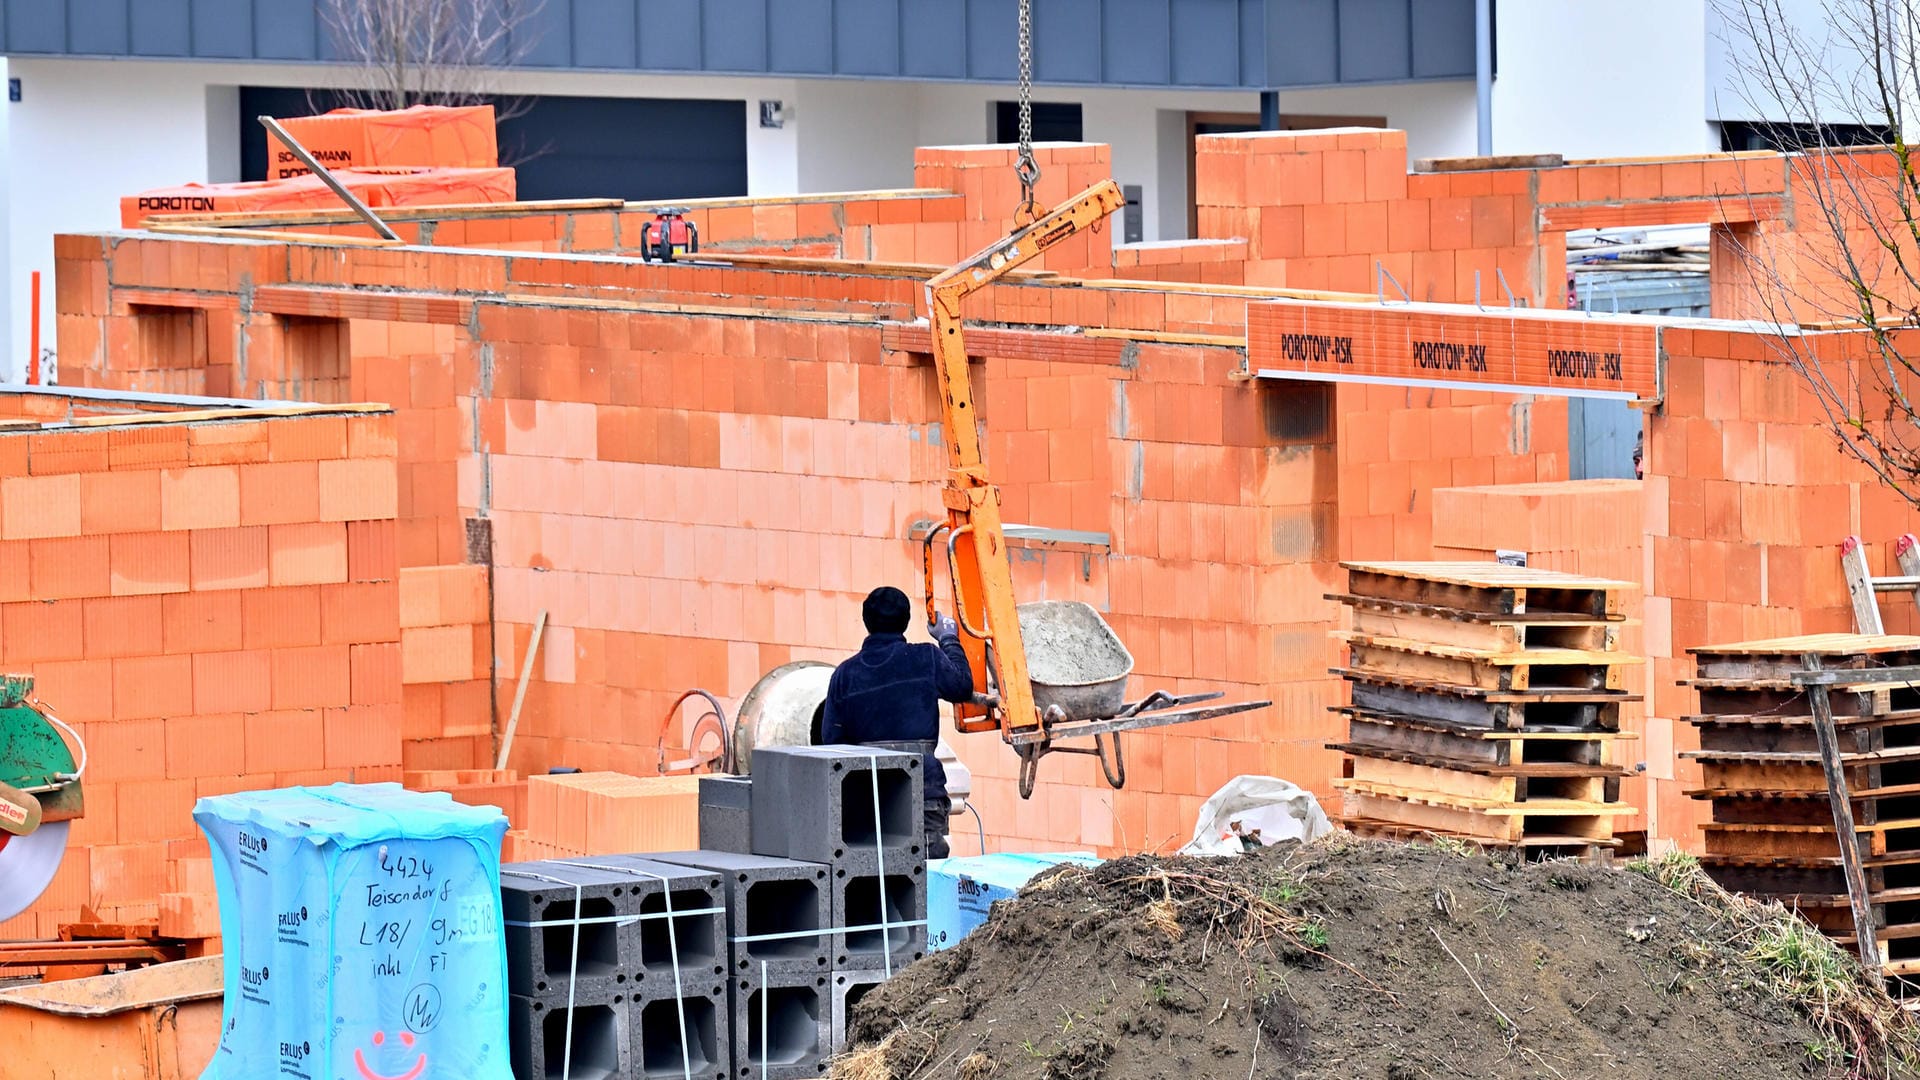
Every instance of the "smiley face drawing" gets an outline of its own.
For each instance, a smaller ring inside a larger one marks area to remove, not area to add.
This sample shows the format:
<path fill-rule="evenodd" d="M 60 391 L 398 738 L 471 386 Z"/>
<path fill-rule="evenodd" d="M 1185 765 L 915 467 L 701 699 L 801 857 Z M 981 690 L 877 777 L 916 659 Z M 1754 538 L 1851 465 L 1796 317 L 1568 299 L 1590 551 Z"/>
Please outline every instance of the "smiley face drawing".
<path fill-rule="evenodd" d="M 422 1051 L 410 1069 L 403 1073 L 395 1074 L 383 1074 L 374 1071 L 368 1064 L 363 1049 L 355 1048 L 353 1057 L 356 1067 L 363 1080 L 417 1080 L 425 1071 L 428 1057 Z M 416 1040 L 413 1032 L 403 1031 L 397 1035 L 404 1047 L 412 1050 Z M 370 1040 L 377 1049 L 386 1042 L 387 1036 L 385 1032 L 375 1031 Z"/>

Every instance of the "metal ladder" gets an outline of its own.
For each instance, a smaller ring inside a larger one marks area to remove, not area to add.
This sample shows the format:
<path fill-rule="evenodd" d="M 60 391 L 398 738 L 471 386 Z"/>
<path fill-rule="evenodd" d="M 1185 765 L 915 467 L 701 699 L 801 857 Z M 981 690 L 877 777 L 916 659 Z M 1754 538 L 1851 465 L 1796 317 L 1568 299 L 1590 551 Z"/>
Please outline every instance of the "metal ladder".
<path fill-rule="evenodd" d="M 1893 577 L 1872 577 L 1864 547 L 1858 537 L 1849 537 L 1842 543 L 1841 560 L 1853 611 L 1856 633 L 1879 636 L 1886 633 L 1877 594 L 1905 592 L 1914 595 L 1916 604 L 1920 604 L 1920 540 L 1910 533 L 1901 536 L 1895 543 L 1895 555 L 1901 574 Z"/>

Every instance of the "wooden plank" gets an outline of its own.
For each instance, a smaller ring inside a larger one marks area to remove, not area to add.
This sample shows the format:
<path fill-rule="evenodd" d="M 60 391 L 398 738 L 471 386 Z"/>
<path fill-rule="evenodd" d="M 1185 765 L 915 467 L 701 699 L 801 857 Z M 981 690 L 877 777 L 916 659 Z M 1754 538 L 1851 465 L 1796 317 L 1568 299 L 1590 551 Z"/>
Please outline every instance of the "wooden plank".
<path fill-rule="evenodd" d="M 1361 303 L 1374 303 L 1378 297 L 1371 293 L 1351 293 L 1263 286 L 1255 286 L 1134 279 L 1099 278 L 1095 279 L 1079 279 L 1080 287 L 1110 291 L 1140 291 L 1245 298 L 1252 300 L 1290 299 Z"/>
<path fill-rule="evenodd" d="M 1513 761 L 1510 745 L 1461 734 L 1452 729 L 1405 725 L 1391 722 L 1376 722 L 1355 714 L 1349 725 L 1349 739 L 1353 744 L 1387 752 L 1460 762 L 1473 762 L 1491 766 L 1505 766 Z"/>
<path fill-rule="evenodd" d="M 1351 564 L 1347 591 L 1353 595 L 1445 607 L 1494 615 L 1518 615 L 1531 612 L 1590 617 L 1623 616 L 1626 584 L 1567 576 L 1561 579 L 1510 577 L 1480 571 L 1497 564 L 1406 563 Z M 1436 567 L 1433 573 L 1423 577 L 1414 567 Z"/>
<path fill-rule="evenodd" d="M 1761 656 L 1765 655 L 1803 657 L 1810 653 L 1820 655 L 1824 661 L 1832 657 L 1906 651 L 1920 651 L 1920 636 L 1869 634 L 1826 633 L 1757 640 L 1737 643 L 1689 647 L 1687 653 L 1697 656 Z"/>
<path fill-rule="evenodd" d="M 885 324 L 893 322 L 878 315 L 859 312 L 842 312 L 765 308 L 753 306 L 702 305 L 519 293 L 482 297 L 481 302 L 492 305 L 589 309 L 649 313 L 701 315 L 799 322 L 832 323 L 852 323 L 864 325 Z"/>
<path fill-rule="evenodd" d="M 1515 840 L 1495 840 L 1357 816 L 1339 818 L 1341 826 L 1359 835 L 1385 839 L 1423 841 L 1445 839 L 1471 844 L 1478 847 L 1505 850 L 1531 850 L 1564 848 L 1579 857 L 1593 857 L 1620 845 L 1618 840 L 1539 834 L 1524 836 Z"/>
<path fill-rule="evenodd" d="M 1407 599 L 1336 592 L 1323 594 L 1323 598 L 1357 609 L 1396 611 L 1453 621 L 1484 622 L 1521 626 L 1539 623 L 1573 626 L 1599 626 L 1631 624 L 1621 615 L 1606 615 L 1592 616 L 1548 611 L 1539 613 L 1521 612 L 1498 613 L 1459 608 Z"/>
<path fill-rule="evenodd" d="M 1641 588 L 1637 583 L 1570 574 L 1533 567 L 1520 567 L 1488 562 L 1402 561 L 1368 562 L 1342 562 L 1343 569 L 1356 573 L 1486 589 L 1519 589 L 1538 588 L 1556 590 L 1631 591 Z"/>
<path fill-rule="evenodd" d="M 337 247 L 392 248 L 408 246 L 405 241 L 337 234 L 255 229 L 239 230 L 208 226 L 175 224 L 158 222 L 145 225 L 146 231 L 168 234 L 210 238 L 255 240 Z"/>
<path fill-rule="evenodd" d="M 1439 173 L 1488 170 L 1558 168 L 1567 164 L 1562 155 L 1553 153 L 1523 155 L 1504 155 L 1416 159 L 1412 171 L 1423 173 Z"/>
<path fill-rule="evenodd" d="M 1336 778 L 1332 783 L 1336 790 L 1469 811 L 1496 817 L 1583 817 L 1639 814 L 1638 808 L 1623 804 L 1552 798 L 1518 802 L 1484 799 L 1355 779 Z"/>
<path fill-rule="evenodd" d="M 1838 857 L 1840 846 L 1830 826 L 1820 827 L 1780 826 L 1768 827 L 1709 823 L 1701 826 L 1706 853 L 1716 855 L 1736 854 L 1754 856 L 1805 856 Z"/>
<path fill-rule="evenodd" d="M 1472 760 L 1357 742 L 1335 742 L 1326 744 L 1327 748 L 1358 757 L 1371 757 L 1499 777 L 1534 778 L 1617 778 L 1633 775 L 1631 771 L 1616 765 L 1560 761 L 1506 764 L 1480 760 Z M 1501 745 L 1480 740 L 1479 745 Z"/>
<path fill-rule="evenodd" d="M 1620 691 L 1598 690 L 1578 690 L 1556 687 L 1536 688 L 1520 691 L 1493 691 L 1482 688 L 1425 681 L 1408 677 L 1390 678 L 1355 668 L 1332 667 L 1329 672 L 1355 683 L 1385 686 L 1472 698 L 1492 703 L 1620 703 L 1642 701 L 1642 696 Z"/>
<path fill-rule="evenodd" d="M 1703 761 L 1769 763 L 1804 765 L 1817 765 L 1821 762 L 1819 752 L 1738 752 L 1699 750 L 1682 752 L 1678 755 L 1683 759 Z M 1867 752 L 1842 752 L 1839 759 L 1847 765 L 1920 761 L 1920 747 L 1901 747 Z"/>
<path fill-rule="evenodd" d="M 1640 664 L 1645 662 L 1643 658 L 1625 653 L 1564 648 L 1538 648 L 1521 651 L 1488 650 L 1412 638 L 1377 635 L 1354 631 L 1335 632 L 1335 636 L 1350 643 L 1359 643 L 1381 648 L 1451 659 L 1467 660 L 1494 666 L 1599 666 Z"/>
<path fill-rule="evenodd" d="M 1598 620 L 1543 620 L 1535 621 L 1451 618 L 1393 607 L 1357 606 L 1352 611 L 1352 632 L 1368 637 L 1407 639 L 1487 653 L 1513 653 L 1544 649 L 1604 652 L 1618 649 L 1619 629 L 1627 623 Z"/>
<path fill-rule="evenodd" d="M 323 415 L 384 413 L 391 411 L 391 406 L 383 403 L 365 403 L 341 405 L 312 405 L 292 403 L 284 405 L 171 411 L 156 410 L 119 414 L 107 414 L 77 417 L 61 422 L 58 426 L 78 428 L 106 427 L 149 424 L 190 423 L 242 419 L 282 418 Z"/>
<path fill-rule="evenodd" d="M 1618 730 L 1621 698 L 1609 700 L 1579 700 L 1593 695 L 1576 695 L 1574 700 L 1509 701 L 1456 693 L 1448 693 L 1395 684 L 1358 681 L 1350 683 L 1351 696 L 1355 706 L 1377 712 L 1424 718 L 1481 729 Z"/>
<path fill-rule="evenodd" d="M 1425 792 L 1480 802 L 1511 803 L 1520 799 L 1519 787 L 1515 778 L 1484 775 L 1372 757 L 1358 757 L 1352 761 L 1352 780 L 1357 783 L 1377 785 L 1382 789 L 1391 788 Z"/>
<path fill-rule="evenodd" d="M 1377 676 L 1496 691 L 1540 689 L 1617 690 L 1625 686 L 1625 669 L 1643 662 L 1640 658 L 1619 653 L 1589 653 L 1566 650 L 1543 650 L 1506 654 L 1481 653 L 1401 639 L 1339 633 L 1349 647 L 1353 667 Z"/>
<path fill-rule="evenodd" d="M 1082 329 L 1081 333 L 1086 337 L 1164 344 L 1227 348 L 1243 350 L 1247 348 L 1247 339 L 1243 336 L 1168 332 L 1095 327 Z"/>
<path fill-rule="evenodd" d="M 1362 818 L 1456 835 L 1510 843 L 1518 842 L 1524 835 L 1523 824 L 1519 819 L 1494 818 L 1468 811 L 1413 802 L 1355 791 L 1343 792 L 1341 816 L 1345 818 Z"/>

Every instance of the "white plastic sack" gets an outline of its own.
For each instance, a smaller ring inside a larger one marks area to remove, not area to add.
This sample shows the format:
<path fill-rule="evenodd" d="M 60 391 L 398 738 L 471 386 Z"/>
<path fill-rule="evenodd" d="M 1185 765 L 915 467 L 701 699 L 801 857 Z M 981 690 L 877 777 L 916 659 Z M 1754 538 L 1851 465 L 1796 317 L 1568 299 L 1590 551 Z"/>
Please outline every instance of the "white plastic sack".
<path fill-rule="evenodd" d="M 1289 841 L 1312 841 L 1332 832 L 1332 824 L 1311 793 L 1283 779 L 1268 776 L 1244 775 L 1231 780 L 1208 799 L 1199 812 L 1192 840 L 1178 852 L 1183 855 L 1236 855 L 1245 852 L 1247 840 L 1261 847 Z"/>

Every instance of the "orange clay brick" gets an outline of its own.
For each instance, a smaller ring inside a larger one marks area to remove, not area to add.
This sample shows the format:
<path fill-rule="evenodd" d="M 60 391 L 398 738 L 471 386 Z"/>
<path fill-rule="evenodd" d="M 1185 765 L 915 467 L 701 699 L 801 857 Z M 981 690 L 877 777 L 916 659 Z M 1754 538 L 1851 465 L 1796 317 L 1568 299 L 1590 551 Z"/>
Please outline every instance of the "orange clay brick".
<path fill-rule="evenodd" d="M 106 595 L 108 591 L 107 537 L 78 537 L 32 540 L 28 545 L 31 593 L 40 600 Z"/>
<path fill-rule="evenodd" d="M 345 457 L 347 453 L 347 421 L 341 415 L 276 419 L 266 423 L 270 460 L 276 462 L 295 461 L 323 461 Z"/>
<path fill-rule="evenodd" d="M 271 657 L 272 707 L 276 709 L 295 709 L 342 705 L 350 700 L 350 667 L 347 647 L 343 645 L 324 645 L 314 647 L 273 650 Z"/>
<path fill-rule="evenodd" d="M 230 528 L 239 525 L 239 484 L 237 467 L 222 465 L 163 470 L 160 477 L 160 486 L 162 529 L 169 530 Z"/>
<path fill-rule="evenodd" d="M 321 461 L 319 468 L 320 518 L 325 521 L 342 521 L 391 518 L 397 511 L 397 474 L 392 461 L 380 459 Z"/>
<path fill-rule="evenodd" d="M 246 766 L 249 773 L 273 773 L 293 771 L 324 761 L 325 749 L 324 726 L 321 709 L 265 711 L 244 717 Z"/>
<path fill-rule="evenodd" d="M 105 658 L 152 655 L 163 652 L 162 617 L 162 600 L 156 596 L 87 598 L 82 601 L 84 654 L 89 658 Z"/>
<path fill-rule="evenodd" d="M 322 641 L 327 644 L 353 644 L 375 642 L 397 642 L 400 637 L 396 585 L 391 582 L 331 584 L 321 589 Z"/>
<path fill-rule="evenodd" d="M 197 591 L 211 591 L 265 587 L 269 582 L 268 553 L 268 529 L 263 525 L 242 528 L 198 529 L 192 533 L 189 541 L 192 586 Z"/>
<path fill-rule="evenodd" d="M 189 533 L 153 533 L 118 534 L 108 537 L 107 562 L 110 592 L 114 595 L 133 595 L 178 592 L 187 590 L 191 586 Z"/>
<path fill-rule="evenodd" d="M 355 644 L 349 650 L 350 672 L 350 699 L 352 704 L 388 704 L 401 699 L 400 648 L 397 643 Z"/>
<path fill-rule="evenodd" d="M 387 706 L 357 706 L 325 709 L 323 720 L 324 758 L 327 768 L 343 768 L 399 762 L 401 758 L 397 705 Z"/>
<path fill-rule="evenodd" d="M 0 481 L 0 538 L 11 540 L 79 535 L 81 531 L 81 478 L 76 475 L 59 476 L 9 477 Z"/>
<path fill-rule="evenodd" d="M 267 526 L 269 581 L 275 585 L 315 584 L 334 584 L 347 580 L 347 528 L 332 521 Z"/>
<path fill-rule="evenodd" d="M 166 728 L 166 751 L 167 775 L 171 777 L 190 777 L 233 776 L 245 773 L 245 721 L 240 713 L 176 716 L 168 720 Z"/>
<path fill-rule="evenodd" d="M 88 474 L 81 476 L 81 531 L 88 535 L 127 532 L 157 532 L 161 526 L 160 499 L 160 472 L 155 469 L 128 472 Z"/>
<path fill-rule="evenodd" d="M 193 683 L 191 658 L 186 656 L 122 657 L 112 661 L 110 683 L 114 696 L 116 716 L 120 718 L 163 718 L 190 713 L 193 709 Z"/>
<path fill-rule="evenodd" d="M 200 713 L 259 712 L 273 707 L 273 678 L 274 660 L 290 651 L 243 650 L 231 652 L 197 654 L 192 657 L 194 700 L 194 711 Z"/>
<path fill-rule="evenodd" d="M 395 580 L 398 575 L 398 562 L 395 544 L 395 523 L 391 521 L 353 521 L 347 523 L 346 534 L 347 538 L 348 580 L 358 582 Z"/>
<path fill-rule="evenodd" d="M 317 585 L 265 589 L 251 589 L 241 593 L 244 646 L 248 649 L 271 649 L 320 645 L 322 641 L 320 589 Z"/>
<path fill-rule="evenodd" d="M 265 525 L 315 521 L 319 519 L 318 465 L 313 462 L 275 462 L 239 466 L 240 492 L 240 523 L 244 525 Z"/>

